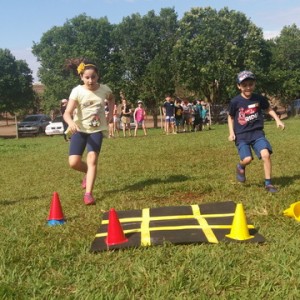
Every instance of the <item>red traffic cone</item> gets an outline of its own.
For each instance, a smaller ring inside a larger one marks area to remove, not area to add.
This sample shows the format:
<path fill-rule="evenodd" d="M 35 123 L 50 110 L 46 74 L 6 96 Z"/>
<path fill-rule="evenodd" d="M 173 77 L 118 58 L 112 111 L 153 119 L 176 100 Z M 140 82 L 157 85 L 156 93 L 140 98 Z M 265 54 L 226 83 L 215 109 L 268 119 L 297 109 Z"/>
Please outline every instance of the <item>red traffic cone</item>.
<path fill-rule="evenodd" d="M 52 200 L 49 214 L 48 219 L 48 225 L 52 226 L 53 225 L 57 225 L 62 224 L 65 222 L 61 204 L 60 201 L 59 196 L 57 192 L 54 192 L 52 198 Z"/>
<path fill-rule="evenodd" d="M 117 214 L 115 210 L 116 209 L 111 208 L 109 212 L 109 216 L 108 231 L 107 237 L 105 240 L 105 241 L 108 246 L 124 243 L 128 241 L 128 240 L 125 236 L 121 225 Z"/>

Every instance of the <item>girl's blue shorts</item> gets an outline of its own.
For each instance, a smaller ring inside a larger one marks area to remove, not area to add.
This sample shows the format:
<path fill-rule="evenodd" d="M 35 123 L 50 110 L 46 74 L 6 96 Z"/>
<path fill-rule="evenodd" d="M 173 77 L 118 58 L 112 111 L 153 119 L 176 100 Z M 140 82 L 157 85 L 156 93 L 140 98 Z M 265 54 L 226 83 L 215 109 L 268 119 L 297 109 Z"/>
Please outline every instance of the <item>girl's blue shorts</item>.
<path fill-rule="evenodd" d="M 90 134 L 81 132 L 77 132 L 71 136 L 70 144 L 69 155 L 78 155 L 82 156 L 83 153 L 86 147 L 87 151 L 88 152 L 92 152 L 91 151 L 99 153 L 101 149 L 103 138 L 103 134 L 100 130 L 99 132 L 95 132 Z"/>

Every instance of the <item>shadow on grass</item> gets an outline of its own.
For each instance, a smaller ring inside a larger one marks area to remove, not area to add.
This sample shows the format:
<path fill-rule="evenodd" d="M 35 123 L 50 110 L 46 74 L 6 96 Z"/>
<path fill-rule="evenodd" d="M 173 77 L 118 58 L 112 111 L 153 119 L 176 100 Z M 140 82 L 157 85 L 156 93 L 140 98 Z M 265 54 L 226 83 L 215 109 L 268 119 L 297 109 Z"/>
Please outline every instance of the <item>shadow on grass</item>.
<path fill-rule="evenodd" d="M 292 184 L 296 181 L 294 180 L 299 180 L 300 178 L 300 174 L 293 174 L 295 175 L 288 176 L 274 177 L 273 179 L 274 183 L 279 185 L 282 186 L 287 186 Z"/>
<path fill-rule="evenodd" d="M 161 178 L 156 178 L 144 180 L 137 182 L 133 184 L 127 185 L 125 186 L 121 189 L 116 190 L 116 189 L 108 191 L 106 192 L 109 193 L 116 193 L 126 191 L 134 191 L 141 190 L 147 186 L 149 186 L 157 184 L 168 183 L 172 183 L 186 181 L 190 179 L 190 177 L 182 175 L 173 175 L 163 179 Z"/>
<path fill-rule="evenodd" d="M 42 199 L 40 198 L 44 196 L 38 197 L 40 196 L 32 196 L 34 197 L 26 198 L 22 198 L 14 200 L 4 199 L 6 200 L 0 200 L 0 205 L 7 206 L 16 204 L 20 202 L 26 201 L 37 200 Z"/>
<path fill-rule="evenodd" d="M 273 177 L 272 179 L 272 183 L 275 185 L 283 187 L 288 186 L 294 184 L 295 181 L 300 179 L 300 174 L 293 174 L 295 175 L 287 176 Z M 257 183 L 256 186 L 261 187 L 262 185 L 263 184 Z M 250 186 L 253 184 L 249 183 L 249 187 Z"/>

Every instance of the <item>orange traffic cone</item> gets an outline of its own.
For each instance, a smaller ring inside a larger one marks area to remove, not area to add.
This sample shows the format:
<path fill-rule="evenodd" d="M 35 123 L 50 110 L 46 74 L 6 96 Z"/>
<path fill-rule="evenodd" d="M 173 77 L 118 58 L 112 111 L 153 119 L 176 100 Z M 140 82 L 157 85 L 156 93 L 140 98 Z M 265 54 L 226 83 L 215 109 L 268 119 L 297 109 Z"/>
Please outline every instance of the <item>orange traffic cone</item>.
<path fill-rule="evenodd" d="M 116 209 L 111 208 L 109 212 L 109 216 L 108 231 L 107 237 L 105 240 L 105 241 L 108 246 L 115 245 L 127 242 L 128 240 L 125 236 L 121 225 L 117 214 L 115 210 Z"/>
<path fill-rule="evenodd" d="M 244 210 L 243 205 L 242 203 L 237 203 L 236 208 L 230 233 L 231 234 L 226 235 L 228 238 L 241 241 L 246 240 L 253 238 L 255 237 L 253 235 L 252 237 L 249 233 L 248 227 Z"/>
<path fill-rule="evenodd" d="M 57 192 L 54 192 L 52 198 L 49 215 L 48 218 L 48 225 L 52 226 L 56 225 L 60 225 L 65 223 L 64 217 L 61 204 L 60 201 L 59 196 Z"/>

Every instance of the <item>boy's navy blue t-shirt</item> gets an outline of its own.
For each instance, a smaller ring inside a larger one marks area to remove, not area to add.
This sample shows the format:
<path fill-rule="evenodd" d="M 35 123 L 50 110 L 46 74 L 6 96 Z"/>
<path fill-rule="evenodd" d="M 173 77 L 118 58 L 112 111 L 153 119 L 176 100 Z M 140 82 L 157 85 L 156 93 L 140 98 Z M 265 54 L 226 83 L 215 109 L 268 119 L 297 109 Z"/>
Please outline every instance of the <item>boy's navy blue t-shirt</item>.
<path fill-rule="evenodd" d="M 252 141 L 259 138 L 264 136 L 263 128 L 264 124 L 262 110 L 268 109 L 270 105 L 267 99 L 260 95 L 256 94 L 252 94 L 251 99 L 246 99 L 240 95 L 236 96 L 230 101 L 229 108 L 229 115 L 234 118 L 234 130 L 236 137 L 236 142 L 243 140 L 248 141 Z"/>
<path fill-rule="evenodd" d="M 164 106 L 166 112 L 166 116 L 172 117 L 173 116 L 174 116 L 175 109 L 174 104 L 173 102 L 168 102 L 166 101 L 163 106 Z"/>

